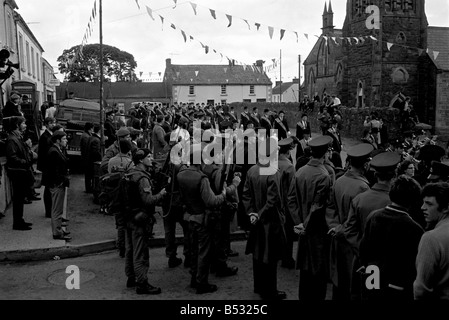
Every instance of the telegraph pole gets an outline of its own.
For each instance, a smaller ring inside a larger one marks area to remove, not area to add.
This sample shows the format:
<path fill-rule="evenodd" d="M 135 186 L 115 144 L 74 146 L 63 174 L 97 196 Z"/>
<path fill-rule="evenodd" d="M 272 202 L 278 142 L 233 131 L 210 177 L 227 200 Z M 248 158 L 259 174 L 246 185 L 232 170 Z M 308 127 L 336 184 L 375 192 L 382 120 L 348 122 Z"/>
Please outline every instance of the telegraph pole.
<path fill-rule="evenodd" d="M 298 69 L 298 102 L 302 101 L 301 100 L 301 80 L 300 82 L 301 76 L 301 55 L 298 55 L 299 68 Z"/>
<path fill-rule="evenodd" d="M 280 50 L 280 97 L 279 101 L 281 105 L 282 102 L 282 50 Z"/>
<path fill-rule="evenodd" d="M 100 43 L 100 55 L 99 59 L 100 73 L 100 122 L 101 152 L 101 156 L 103 157 L 105 149 L 104 132 L 104 118 L 105 116 L 103 102 L 103 41 L 102 18 L 102 0 L 99 0 L 99 21 Z"/>

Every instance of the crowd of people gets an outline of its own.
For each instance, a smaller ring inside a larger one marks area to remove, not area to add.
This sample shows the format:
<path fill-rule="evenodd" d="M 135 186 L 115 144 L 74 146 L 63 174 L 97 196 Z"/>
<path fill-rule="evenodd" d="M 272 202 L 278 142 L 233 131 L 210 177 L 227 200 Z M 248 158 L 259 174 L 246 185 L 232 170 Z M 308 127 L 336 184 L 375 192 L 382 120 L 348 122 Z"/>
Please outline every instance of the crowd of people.
<path fill-rule="evenodd" d="M 346 162 L 342 163 L 342 144 L 338 129 L 338 108 L 332 108 L 330 125 L 313 139 L 307 109 L 297 121 L 295 135 L 290 130 L 284 113 L 265 109 L 261 115 L 256 106 L 250 112 L 246 106 L 240 115 L 228 105 L 182 104 L 169 106 L 138 106 L 118 126 L 116 110 L 108 110 L 108 126 L 105 122 L 106 152 L 101 156 L 98 125 L 87 123 L 81 142 L 81 150 L 85 172 L 85 192 L 95 192 L 94 164 L 99 162 L 102 182 L 116 177 L 120 197 L 101 199 L 104 212 L 115 216 L 119 254 L 125 259 L 126 288 L 135 288 L 137 294 L 160 294 L 162 289 L 151 284 L 148 278 L 149 264 L 148 242 L 151 237 L 156 206 L 162 207 L 168 267 L 175 268 L 182 264 L 189 269 L 190 285 L 199 295 L 219 290 L 209 279 L 212 272 L 219 277 L 235 276 L 239 268 L 230 265 L 229 257 L 239 254 L 231 249 L 230 234 L 234 220 L 247 234 L 246 254 L 252 254 L 254 291 L 263 299 L 276 300 L 286 299 L 286 293 L 277 287 L 277 266 L 299 271 L 298 296 L 300 300 L 325 300 L 328 283 L 332 283 L 332 299 L 339 301 L 370 299 L 378 300 L 449 299 L 449 166 L 442 162 L 445 150 L 428 137 L 410 135 L 396 143 L 381 143 L 381 122 L 373 117 L 366 120 L 371 136 L 347 150 Z M 51 217 L 53 238 L 71 240 L 63 228 L 62 201 L 69 183 L 66 134 L 53 118 L 47 117 L 45 121 L 46 132 L 40 136 L 37 168 L 43 172 L 45 215 Z M 7 144 L 7 170 L 13 185 L 13 200 L 14 230 L 28 230 L 32 227 L 23 218 L 23 200 L 32 187 L 30 176 L 32 157 L 22 135 L 26 128 L 22 117 L 18 116 L 11 119 Z M 184 238 L 183 259 L 177 256 L 176 224 L 182 227 Z M 379 269 L 378 281 L 373 281 L 375 289 L 371 290 L 364 285 L 372 276 L 372 265 Z M 263 174 L 272 164 L 262 160 L 278 158 L 276 170 Z M 236 129 L 257 133 L 264 129 L 266 134 L 237 136 Z M 212 161 L 204 161 L 204 150 L 212 150 Z M 328 117 L 326 108 L 323 104 L 321 116 Z M 240 163 L 236 157 L 238 151 L 244 153 Z M 191 152 L 183 158 L 187 144 Z M 297 252 L 292 251 L 297 240 Z"/>

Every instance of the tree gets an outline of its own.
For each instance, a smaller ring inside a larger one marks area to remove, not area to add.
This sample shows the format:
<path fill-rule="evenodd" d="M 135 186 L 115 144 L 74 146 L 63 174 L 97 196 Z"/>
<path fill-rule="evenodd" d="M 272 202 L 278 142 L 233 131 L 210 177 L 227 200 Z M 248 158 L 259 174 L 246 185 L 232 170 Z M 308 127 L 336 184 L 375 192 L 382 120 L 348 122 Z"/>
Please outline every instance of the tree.
<path fill-rule="evenodd" d="M 80 55 L 80 45 L 74 46 L 72 48 L 64 50 L 62 55 L 57 58 L 60 73 L 65 75 L 65 80 L 73 82 L 93 82 L 100 81 L 100 44 L 90 44 L 84 46 Z M 134 71 L 137 65 L 132 54 L 121 50 L 115 47 L 103 44 L 103 81 L 107 82 L 112 80 L 119 81 L 138 81 Z"/>

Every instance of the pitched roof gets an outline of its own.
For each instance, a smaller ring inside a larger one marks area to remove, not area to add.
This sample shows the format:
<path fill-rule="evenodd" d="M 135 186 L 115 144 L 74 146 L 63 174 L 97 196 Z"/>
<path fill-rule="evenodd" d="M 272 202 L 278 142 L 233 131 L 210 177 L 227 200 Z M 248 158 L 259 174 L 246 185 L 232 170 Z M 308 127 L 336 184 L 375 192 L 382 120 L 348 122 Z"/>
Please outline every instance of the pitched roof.
<path fill-rule="evenodd" d="M 275 86 L 272 91 L 272 95 L 281 94 L 285 92 L 291 88 L 294 84 L 297 84 L 297 82 L 286 82 L 279 85 Z"/>
<path fill-rule="evenodd" d="M 318 52 L 320 48 L 321 42 L 326 40 L 320 36 L 320 37 L 316 42 L 314 46 L 307 57 L 303 63 L 303 65 L 307 65 L 309 64 L 316 63 L 318 58 Z M 342 47 L 341 45 L 337 46 L 333 40 L 332 41 L 331 37 L 341 37 L 343 33 L 341 29 L 334 29 L 332 34 L 327 37 L 329 37 L 327 41 L 328 45 L 330 45 L 332 51 L 336 52 L 336 56 L 338 56 L 342 51 Z M 338 40 L 338 43 L 341 43 L 341 40 Z"/>
<path fill-rule="evenodd" d="M 165 75 L 169 82 L 170 82 L 174 85 L 221 85 L 225 84 L 230 85 L 272 85 L 272 83 L 268 76 L 263 72 L 261 67 L 256 68 L 252 66 L 231 65 L 174 65 L 172 64 L 166 67 Z"/>
<path fill-rule="evenodd" d="M 139 82 L 108 82 L 103 83 L 104 99 L 134 98 L 138 100 L 145 98 L 166 98 L 166 93 L 164 83 L 160 82 L 151 82 L 147 83 Z M 66 92 L 75 92 L 76 97 L 81 97 L 87 99 L 99 100 L 100 84 L 97 82 L 64 82 L 57 89 L 57 95 L 58 99 L 64 98 Z"/>
<path fill-rule="evenodd" d="M 449 71 L 449 27 L 437 27 L 429 26 L 427 30 L 427 46 L 430 50 L 435 51 L 439 52 L 437 59 L 434 59 L 434 54 L 430 51 L 428 54 L 432 61 L 434 62 L 438 69 L 445 70 Z"/>

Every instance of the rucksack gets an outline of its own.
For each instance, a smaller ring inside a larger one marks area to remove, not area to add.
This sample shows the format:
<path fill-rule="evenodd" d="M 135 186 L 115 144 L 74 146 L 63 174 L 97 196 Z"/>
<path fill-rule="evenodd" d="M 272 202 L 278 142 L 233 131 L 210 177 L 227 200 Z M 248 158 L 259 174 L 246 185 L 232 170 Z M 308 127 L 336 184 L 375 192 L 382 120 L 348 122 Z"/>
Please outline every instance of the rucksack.
<path fill-rule="evenodd" d="M 103 175 L 100 179 L 99 186 L 100 184 L 100 193 L 98 198 L 101 206 L 105 207 L 108 213 L 113 214 L 125 210 L 128 203 L 128 195 L 127 191 L 129 182 L 129 176 L 128 176 L 130 169 L 125 170 L 121 170 Z"/>

